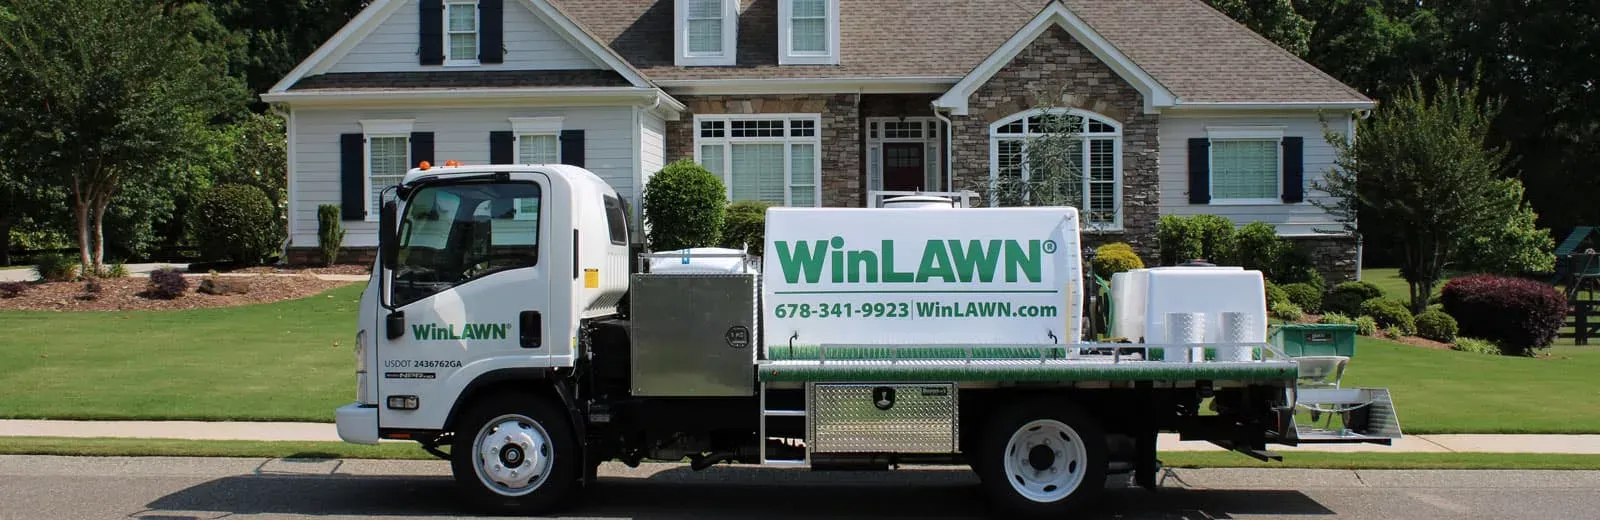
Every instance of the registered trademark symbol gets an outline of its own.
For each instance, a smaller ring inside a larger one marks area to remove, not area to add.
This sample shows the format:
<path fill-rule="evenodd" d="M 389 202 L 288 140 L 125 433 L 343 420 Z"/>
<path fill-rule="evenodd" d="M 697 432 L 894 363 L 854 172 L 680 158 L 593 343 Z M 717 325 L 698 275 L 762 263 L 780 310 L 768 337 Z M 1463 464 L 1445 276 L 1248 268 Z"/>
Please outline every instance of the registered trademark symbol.
<path fill-rule="evenodd" d="M 1043 252 L 1047 254 L 1051 254 L 1055 253 L 1057 249 L 1057 243 L 1053 240 L 1047 240 L 1043 242 Z"/>

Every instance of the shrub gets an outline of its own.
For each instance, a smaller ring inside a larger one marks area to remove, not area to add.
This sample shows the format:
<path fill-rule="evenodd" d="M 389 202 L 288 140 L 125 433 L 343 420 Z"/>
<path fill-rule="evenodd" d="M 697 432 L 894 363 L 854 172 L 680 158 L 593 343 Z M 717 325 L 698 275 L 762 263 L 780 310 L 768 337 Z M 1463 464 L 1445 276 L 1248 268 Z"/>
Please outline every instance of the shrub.
<path fill-rule="evenodd" d="M 173 299 L 181 296 L 188 290 L 188 281 L 179 270 L 169 268 L 160 268 L 151 273 L 147 292 L 151 297 L 165 299 Z"/>
<path fill-rule="evenodd" d="M 1317 269 L 1313 260 L 1304 250 L 1298 247 L 1286 246 L 1280 252 L 1266 273 L 1269 279 L 1281 284 L 1305 283 L 1311 285 L 1321 292 L 1326 290 L 1324 279 Z"/>
<path fill-rule="evenodd" d="M 107 278 L 126 278 L 129 274 L 126 265 L 120 262 L 113 264 L 104 270 L 103 276 Z"/>
<path fill-rule="evenodd" d="M 1454 279 L 1445 284 L 1441 292 L 1441 300 L 1445 312 L 1458 320 L 1461 335 L 1489 340 L 1499 344 L 1507 355 L 1527 355 L 1538 349 L 1546 348 L 1553 342 L 1564 323 L 1567 303 L 1564 297 L 1553 287 L 1535 281 L 1491 275 L 1472 275 Z"/>
<path fill-rule="evenodd" d="M 648 181 L 644 195 L 643 212 L 648 225 L 648 240 L 651 250 L 666 251 L 695 247 L 704 247 L 718 244 L 724 219 L 726 199 L 724 184 L 719 177 L 689 159 L 681 159 L 665 167 Z"/>
<path fill-rule="evenodd" d="M 764 251 L 765 214 L 767 209 L 775 204 L 757 201 L 739 201 L 728 205 L 722 226 L 721 237 L 721 247 L 736 249 L 745 249 L 748 244 L 747 252 L 755 256 L 762 256 Z"/>
<path fill-rule="evenodd" d="M 201 293 L 215 295 L 243 294 L 248 292 L 248 285 L 242 281 L 222 278 L 214 270 L 207 279 L 201 281 L 196 290 Z"/>
<path fill-rule="evenodd" d="M 338 205 L 324 204 L 318 206 L 318 246 L 322 253 L 322 260 L 324 265 L 331 266 L 336 263 L 340 248 L 344 240 L 346 232 L 342 225 L 341 209 Z"/>
<path fill-rule="evenodd" d="M 1275 305 L 1281 303 L 1290 303 L 1288 293 L 1281 287 L 1268 281 L 1265 284 L 1266 300 L 1268 309 L 1270 309 Z"/>
<path fill-rule="evenodd" d="M 240 184 L 221 184 L 204 193 L 192 211 L 191 220 L 201 254 L 206 258 L 216 260 L 229 259 L 235 262 L 250 264 L 258 263 L 275 249 L 276 226 L 275 209 L 266 194 L 258 187 Z"/>
<path fill-rule="evenodd" d="M 1275 317 L 1286 322 L 1295 322 L 1299 320 L 1303 317 L 1303 312 L 1301 308 L 1291 303 L 1281 303 L 1271 308 L 1272 314 Z"/>
<path fill-rule="evenodd" d="M 1381 297 L 1367 300 L 1360 307 L 1361 315 L 1373 318 L 1378 326 L 1386 328 L 1395 328 L 1405 334 L 1415 334 L 1415 328 L 1414 317 L 1405 304 L 1397 300 Z"/>
<path fill-rule="evenodd" d="M 1491 341 L 1467 337 L 1460 337 L 1455 340 L 1451 346 L 1453 350 L 1482 354 L 1499 355 L 1502 353 L 1500 347 Z"/>
<path fill-rule="evenodd" d="M 1323 314 L 1319 320 L 1319 323 L 1326 324 L 1353 325 L 1356 321 L 1344 314 L 1335 312 L 1328 312 L 1330 313 Z"/>
<path fill-rule="evenodd" d="M 1371 316 L 1361 316 L 1354 319 L 1354 323 L 1357 327 L 1357 334 L 1364 336 L 1376 336 L 1378 328 L 1376 321 Z"/>
<path fill-rule="evenodd" d="M 85 281 L 83 288 L 83 292 L 77 296 L 78 300 L 93 301 L 98 299 L 102 290 L 102 286 L 98 280 L 91 278 Z"/>
<path fill-rule="evenodd" d="M 1289 301 L 1300 307 L 1307 312 L 1315 314 L 1321 312 L 1323 296 L 1320 290 L 1310 284 L 1302 283 L 1293 283 L 1282 287 L 1283 291 L 1287 294 Z"/>
<path fill-rule="evenodd" d="M 1262 222 L 1254 222 L 1240 229 L 1234 236 L 1230 263 L 1252 270 L 1267 271 L 1273 266 L 1286 245 L 1272 225 Z"/>
<path fill-rule="evenodd" d="M 1375 284 L 1365 281 L 1349 281 L 1337 285 L 1325 298 L 1323 304 L 1323 310 L 1330 312 L 1337 312 L 1349 315 L 1355 315 L 1360 313 L 1360 305 L 1365 301 L 1383 296 L 1382 290 Z"/>
<path fill-rule="evenodd" d="M 25 293 L 31 286 L 25 282 L 4 282 L 0 284 L 0 298 L 15 298 Z"/>
<path fill-rule="evenodd" d="M 1092 268 L 1094 273 L 1101 278 L 1109 280 L 1113 274 L 1143 268 L 1144 264 L 1129 244 L 1118 242 L 1103 245 L 1095 249 L 1095 256 L 1092 262 Z"/>
<path fill-rule="evenodd" d="M 41 280 L 48 282 L 61 282 L 74 280 L 78 277 L 79 265 L 66 256 L 56 253 L 47 253 L 37 256 L 34 260 L 36 273 Z"/>
<path fill-rule="evenodd" d="M 1458 331 L 1458 325 L 1455 319 L 1449 315 L 1440 311 L 1428 311 L 1415 316 L 1415 325 L 1418 336 L 1431 340 L 1448 343 L 1454 340 Z"/>
<path fill-rule="evenodd" d="M 1229 258 L 1234 232 L 1233 223 L 1226 218 L 1214 215 L 1198 215 L 1191 217 L 1168 215 L 1160 218 L 1157 227 L 1158 256 L 1162 265 L 1173 265 L 1197 259 L 1204 259 L 1210 262 L 1219 263 Z"/>

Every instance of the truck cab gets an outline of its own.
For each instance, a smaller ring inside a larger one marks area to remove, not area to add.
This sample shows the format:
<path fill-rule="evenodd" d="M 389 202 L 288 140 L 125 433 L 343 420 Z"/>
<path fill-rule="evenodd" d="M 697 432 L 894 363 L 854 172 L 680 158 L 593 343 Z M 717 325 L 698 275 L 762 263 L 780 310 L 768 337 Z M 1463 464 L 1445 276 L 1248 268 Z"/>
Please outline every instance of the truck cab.
<path fill-rule="evenodd" d="M 628 216 L 616 191 L 591 171 L 562 165 L 451 166 L 416 168 L 383 194 L 378 259 L 361 302 L 356 345 L 357 400 L 335 412 L 340 437 L 352 443 L 404 438 L 451 462 L 455 479 L 470 502 L 492 513 L 535 514 L 555 509 L 594 479 L 601 462 L 686 461 L 697 470 L 721 463 L 860 470 L 919 464 L 964 464 L 974 468 L 1003 516 L 1049 517 L 1076 510 L 1093 501 L 1109 473 L 1131 473 L 1140 485 L 1155 487 L 1157 432 L 1177 432 L 1264 459 L 1275 458 L 1266 445 L 1308 442 L 1389 442 L 1400 435 L 1386 392 L 1320 388 L 1310 393 L 1337 405 L 1310 408 L 1351 417 L 1334 436 L 1305 430 L 1294 419 L 1310 403 L 1297 392 L 1301 364 L 1265 341 L 1266 321 L 1261 273 L 1225 268 L 1185 268 L 1144 273 L 1112 292 L 1140 292 L 1140 319 L 1118 310 L 1135 339 L 1097 344 L 1082 331 L 1086 292 L 1075 208 L 968 208 L 921 204 L 892 208 L 773 208 L 767 215 L 765 258 L 752 259 L 743 251 L 683 250 L 630 257 Z"/>

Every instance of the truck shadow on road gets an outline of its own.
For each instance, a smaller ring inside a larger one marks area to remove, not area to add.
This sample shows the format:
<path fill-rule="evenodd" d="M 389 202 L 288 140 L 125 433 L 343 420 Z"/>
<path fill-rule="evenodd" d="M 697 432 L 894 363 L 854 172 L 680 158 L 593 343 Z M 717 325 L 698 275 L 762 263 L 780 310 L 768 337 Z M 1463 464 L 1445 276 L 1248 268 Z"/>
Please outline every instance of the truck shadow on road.
<path fill-rule="evenodd" d="M 603 478 L 577 505 L 559 514 L 558 518 L 631 519 L 654 520 L 740 518 L 985 518 L 990 514 L 971 473 L 962 471 L 909 471 L 882 473 L 814 472 L 750 468 L 718 468 L 696 473 L 685 468 L 623 478 Z M 145 514 L 161 518 L 183 518 L 165 512 L 213 512 L 244 515 L 345 515 L 365 517 L 453 517 L 470 515 L 455 498 L 454 482 L 447 477 L 412 477 L 260 474 L 219 478 L 151 501 Z M 1091 518 L 1186 520 L 1231 518 L 1235 515 L 1316 516 L 1336 514 L 1296 490 L 1198 490 L 1170 487 L 1154 492 L 1113 484 Z"/>

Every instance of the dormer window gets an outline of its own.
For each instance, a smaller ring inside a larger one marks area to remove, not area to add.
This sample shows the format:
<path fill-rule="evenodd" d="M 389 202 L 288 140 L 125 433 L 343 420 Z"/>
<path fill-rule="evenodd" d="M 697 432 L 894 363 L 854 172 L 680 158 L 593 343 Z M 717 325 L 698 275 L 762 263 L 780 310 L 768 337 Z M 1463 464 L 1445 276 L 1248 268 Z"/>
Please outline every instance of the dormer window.
<path fill-rule="evenodd" d="M 445 4 L 445 65 L 477 65 L 479 60 L 478 41 L 479 29 L 478 6 L 476 1 L 461 1 L 451 0 Z"/>
<path fill-rule="evenodd" d="M 738 0 L 681 0 L 675 2 L 676 12 L 675 62 L 679 66 L 735 65 L 738 6 Z"/>
<path fill-rule="evenodd" d="M 839 61 L 839 0 L 780 0 L 779 11 L 780 64 L 836 65 Z"/>

